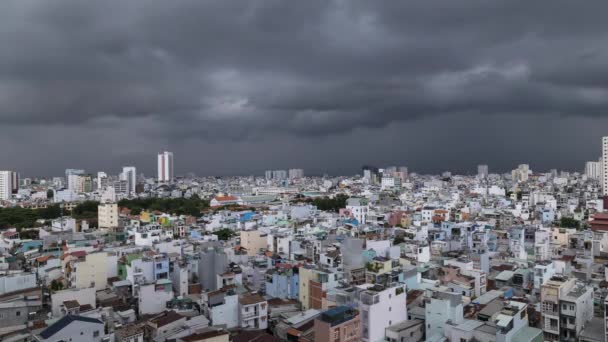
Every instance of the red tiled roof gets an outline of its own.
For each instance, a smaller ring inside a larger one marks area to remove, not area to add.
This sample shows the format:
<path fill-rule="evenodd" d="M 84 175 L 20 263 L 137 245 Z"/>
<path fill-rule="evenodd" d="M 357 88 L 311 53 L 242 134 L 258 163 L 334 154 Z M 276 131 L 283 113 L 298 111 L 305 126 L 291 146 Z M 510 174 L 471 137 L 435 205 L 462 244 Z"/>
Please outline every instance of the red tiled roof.
<path fill-rule="evenodd" d="M 233 196 L 217 196 L 219 197 L 215 197 L 215 200 L 222 202 L 225 201 L 237 201 L 238 199 L 237 197 Z"/>

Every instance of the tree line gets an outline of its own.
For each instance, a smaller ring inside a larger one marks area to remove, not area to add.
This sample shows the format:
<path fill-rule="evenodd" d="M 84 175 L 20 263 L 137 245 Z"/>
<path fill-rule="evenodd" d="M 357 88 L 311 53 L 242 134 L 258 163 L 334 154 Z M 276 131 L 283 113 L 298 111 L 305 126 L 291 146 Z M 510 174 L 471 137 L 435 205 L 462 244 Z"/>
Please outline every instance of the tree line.
<path fill-rule="evenodd" d="M 140 214 L 142 210 L 156 210 L 178 215 L 186 215 L 199 216 L 201 211 L 209 207 L 209 202 L 205 200 L 201 199 L 197 196 L 189 198 L 170 198 L 162 199 L 156 198 L 134 199 L 126 199 L 118 202 L 118 207 L 126 207 L 130 209 L 132 214 Z M 48 221 L 57 218 L 61 217 L 61 209 L 59 204 L 51 204 L 46 208 L 32 209 L 17 207 L 0 208 L 0 229 L 13 228 L 30 228 L 43 225 L 43 223 L 38 223 L 38 220 Z M 64 215 L 69 215 L 76 219 L 96 220 L 98 215 L 98 208 L 99 202 L 95 201 L 86 201 L 76 205 L 72 211 L 64 210 Z"/>

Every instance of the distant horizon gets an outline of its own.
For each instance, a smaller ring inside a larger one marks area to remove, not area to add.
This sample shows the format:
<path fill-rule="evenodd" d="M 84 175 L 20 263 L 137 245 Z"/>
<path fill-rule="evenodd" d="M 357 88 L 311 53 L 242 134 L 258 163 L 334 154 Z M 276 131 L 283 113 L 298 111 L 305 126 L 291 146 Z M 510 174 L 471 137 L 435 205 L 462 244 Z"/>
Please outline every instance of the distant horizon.
<path fill-rule="evenodd" d="M 187 174 L 192 173 L 196 177 L 200 178 L 221 177 L 248 177 L 252 176 L 257 177 L 264 177 L 265 170 L 257 173 L 245 174 L 204 175 L 200 175 L 195 173 L 189 172 L 181 174 L 176 174 L 176 178 L 186 178 Z M 424 173 L 411 170 L 408 166 L 408 174 L 415 174 L 423 176 L 442 176 L 442 173 L 447 172 L 451 172 L 452 176 L 477 176 L 476 164 L 474 173 L 458 173 L 448 170 L 432 173 Z M 309 174 L 304 169 L 304 177 L 322 177 L 326 175 L 330 177 L 345 177 L 362 176 L 362 168 L 357 172 L 350 174 L 313 173 Z M 547 170 L 535 170 L 530 163 L 528 164 L 533 174 L 549 173 L 553 170 L 557 171 L 559 176 L 559 172 L 578 173 L 585 174 L 584 165 L 582 170 L 565 170 L 552 168 Z M 18 172 L 21 179 L 25 178 L 38 179 L 51 179 L 55 177 L 65 177 L 65 174 L 61 175 L 45 176 L 25 176 L 17 170 L 8 170 Z M 488 166 L 488 174 L 504 175 L 509 173 L 519 165 L 527 163 L 522 163 L 516 165 L 511 169 L 500 172 L 493 172 L 490 166 Z M 86 174 L 91 174 L 94 179 L 97 175 L 97 172 L 105 172 L 109 175 L 114 176 L 118 176 L 120 172 L 114 173 L 100 170 L 98 171 L 89 171 L 84 169 Z M 151 174 L 156 174 L 156 172 L 149 172 L 148 175 L 143 171 L 145 178 L 158 178 L 155 176 L 148 176 Z M 290 170 L 287 168 L 274 168 L 271 170 Z M 142 174 L 136 166 L 137 170 L 137 174 L 138 176 Z M 391 165 L 386 167 L 379 167 L 377 168 L 384 169 L 395 165 Z M 377 167 L 374 165 L 366 164 L 367 165 Z M 482 165 L 487 165 L 487 164 L 479 164 Z"/>

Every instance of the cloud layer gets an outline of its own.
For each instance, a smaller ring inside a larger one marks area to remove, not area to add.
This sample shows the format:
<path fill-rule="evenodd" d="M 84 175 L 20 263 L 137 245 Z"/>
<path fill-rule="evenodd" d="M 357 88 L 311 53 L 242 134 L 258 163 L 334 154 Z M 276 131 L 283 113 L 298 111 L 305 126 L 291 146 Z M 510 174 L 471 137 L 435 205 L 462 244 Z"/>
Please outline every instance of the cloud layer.
<path fill-rule="evenodd" d="M 396 2 L 345 0 L 315 0 L 288 2 L 275 0 L 181 1 L 139 0 L 105 2 L 9 0 L 0 4 L 0 138 L 0 157 L 12 161 L 1 167 L 22 169 L 31 174 L 56 173 L 68 166 L 107 169 L 134 163 L 151 173 L 157 149 L 173 149 L 181 172 L 244 174 L 270 167 L 302 167 L 320 172 L 353 172 L 365 163 L 411 164 L 414 169 L 433 173 L 441 169 L 472 170 L 478 161 L 507 168 L 505 160 L 523 159 L 521 141 L 535 152 L 527 162 L 544 167 L 580 168 L 581 158 L 595 158 L 602 133 L 594 128 L 607 122 L 608 86 L 608 23 L 605 19 L 608 3 L 596 2 L 583 5 L 569 1 L 509 2 L 465 1 L 418 1 Z M 440 141 L 453 134 L 454 124 L 466 120 L 460 141 L 450 141 L 450 153 L 426 140 Z M 545 151 L 560 144 L 550 141 L 556 131 L 571 141 L 556 159 L 548 159 Z M 476 137 L 512 127 L 513 131 L 501 142 L 491 133 L 484 143 L 493 148 L 482 155 Z M 60 150 L 50 162 L 38 163 L 48 157 L 42 152 L 52 146 Z M 333 153 L 327 160 L 317 160 L 320 148 Z M 292 146 L 299 154 L 284 153 L 285 146 Z M 367 137 L 365 148 L 360 146 L 363 137 Z M 537 132 L 525 128 L 540 126 Z M 388 140 L 396 145 L 387 149 Z"/>

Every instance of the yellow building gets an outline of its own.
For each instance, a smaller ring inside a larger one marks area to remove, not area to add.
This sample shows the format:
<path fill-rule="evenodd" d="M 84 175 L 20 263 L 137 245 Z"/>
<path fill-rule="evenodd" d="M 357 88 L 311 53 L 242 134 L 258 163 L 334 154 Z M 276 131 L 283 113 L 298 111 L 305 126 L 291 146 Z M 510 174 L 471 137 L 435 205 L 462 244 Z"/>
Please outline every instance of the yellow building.
<path fill-rule="evenodd" d="M 260 251 L 267 249 L 267 235 L 262 235 L 260 231 L 256 230 L 251 230 L 247 231 L 240 231 L 240 241 L 241 247 L 246 249 L 248 255 L 253 256 L 257 255 Z"/>
<path fill-rule="evenodd" d="M 103 203 L 98 205 L 98 225 L 99 229 L 115 229 L 118 225 L 118 207 L 116 203 Z"/>
<path fill-rule="evenodd" d="M 93 287 L 98 291 L 106 288 L 107 284 L 107 264 L 108 260 L 106 252 L 95 252 L 80 258 L 72 258 L 66 266 L 66 272 L 68 276 L 68 280 L 71 286 L 79 289 Z"/>

